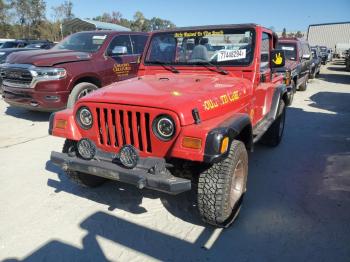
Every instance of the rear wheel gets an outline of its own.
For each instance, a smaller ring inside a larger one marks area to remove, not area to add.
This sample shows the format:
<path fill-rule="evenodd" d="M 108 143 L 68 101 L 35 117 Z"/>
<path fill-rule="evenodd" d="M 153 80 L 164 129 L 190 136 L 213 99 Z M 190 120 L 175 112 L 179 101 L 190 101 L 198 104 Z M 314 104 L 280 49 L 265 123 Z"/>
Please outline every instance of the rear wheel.
<path fill-rule="evenodd" d="M 87 82 L 83 82 L 74 86 L 74 87 L 69 96 L 67 104 L 67 108 L 73 108 L 73 107 L 76 102 L 76 101 L 85 96 L 91 92 L 98 89 L 99 88 L 95 85 L 91 83 Z"/>
<path fill-rule="evenodd" d="M 308 76 L 306 76 L 304 81 L 299 87 L 299 91 L 305 91 L 307 89 L 308 81 Z"/>
<path fill-rule="evenodd" d="M 283 136 L 285 124 L 285 120 L 286 110 L 284 101 L 281 98 L 278 111 L 278 116 L 276 119 L 266 132 L 262 138 L 262 143 L 265 144 L 269 146 L 276 147 L 281 141 Z"/>
<path fill-rule="evenodd" d="M 316 76 L 316 71 L 317 71 L 315 67 L 312 71 L 311 73 L 310 71 L 309 77 L 310 79 L 314 79 Z"/>
<path fill-rule="evenodd" d="M 244 144 L 240 141 L 234 140 L 231 144 L 227 158 L 219 162 L 212 165 L 200 174 L 198 182 L 198 192 L 197 197 L 199 213 L 204 221 L 218 227 L 227 227 L 235 220 L 239 213 L 246 188 L 248 169 L 248 155 Z"/>
<path fill-rule="evenodd" d="M 87 187 L 96 187 L 101 185 L 107 181 L 108 179 L 83 173 L 75 171 L 70 170 L 66 170 L 65 173 L 71 181 L 72 181 L 82 186 Z M 75 152 L 76 150 L 76 141 L 70 140 L 67 139 L 64 144 L 62 152 L 64 153 Z"/>

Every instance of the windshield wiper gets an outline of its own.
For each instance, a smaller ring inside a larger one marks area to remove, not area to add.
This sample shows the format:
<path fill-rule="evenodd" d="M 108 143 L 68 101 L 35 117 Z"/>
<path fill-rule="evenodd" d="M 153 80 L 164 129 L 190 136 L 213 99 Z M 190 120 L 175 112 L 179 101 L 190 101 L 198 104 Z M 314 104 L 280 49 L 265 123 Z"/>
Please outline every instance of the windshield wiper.
<path fill-rule="evenodd" d="M 160 65 L 165 69 L 172 72 L 173 73 L 180 73 L 180 71 L 178 70 L 173 66 L 168 63 L 157 60 L 158 61 L 152 61 L 148 62 L 148 63 Z"/>
<path fill-rule="evenodd" d="M 199 62 L 195 62 L 194 64 L 202 65 L 209 69 L 210 70 L 211 70 L 224 75 L 228 75 L 229 73 L 229 72 L 217 65 L 210 63 L 212 62 L 206 61 L 201 61 Z M 213 70 L 209 67 L 207 66 L 211 66 L 216 68 L 218 70 Z"/>

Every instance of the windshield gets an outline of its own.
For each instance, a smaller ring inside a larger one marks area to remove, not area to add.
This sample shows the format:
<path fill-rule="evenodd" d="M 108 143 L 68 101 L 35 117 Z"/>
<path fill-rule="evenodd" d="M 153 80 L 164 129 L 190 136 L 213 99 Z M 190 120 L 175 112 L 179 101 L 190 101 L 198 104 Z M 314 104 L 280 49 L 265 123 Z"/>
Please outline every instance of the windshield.
<path fill-rule="evenodd" d="M 145 64 L 157 64 L 161 63 L 175 65 L 191 65 L 205 63 L 210 63 L 216 65 L 248 65 L 252 61 L 254 46 L 254 31 L 250 29 L 216 29 L 214 30 L 180 31 L 176 32 L 158 33 L 153 36 L 145 60 Z"/>
<path fill-rule="evenodd" d="M 327 48 L 325 47 L 320 47 L 321 52 L 327 52 Z"/>
<path fill-rule="evenodd" d="M 92 32 L 88 32 L 90 33 L 78 33 L 68 36 L 67 38 L 63 40 L 54 47 L 56 49 L 64 49 L 76 51 L 87 52 L 96 52 L 102 45 L 107 37 L 107 35 L 102 33 Z"/>
<path fill-rule="evenodd" d="M 1 48 L 12 48 L 17 47 L 18 43 L 14 42 L 6 42 L 2 44 Z"/>
<path fill-rule="evenodd" d="M 277 48 L 277 49 L 281 49 L 285 51 L 285 56 L 287 60 L 297 61 L 296 60 L 297 55 L 296 50 L 296 44 L 292 43 L 278 43 Z"/>

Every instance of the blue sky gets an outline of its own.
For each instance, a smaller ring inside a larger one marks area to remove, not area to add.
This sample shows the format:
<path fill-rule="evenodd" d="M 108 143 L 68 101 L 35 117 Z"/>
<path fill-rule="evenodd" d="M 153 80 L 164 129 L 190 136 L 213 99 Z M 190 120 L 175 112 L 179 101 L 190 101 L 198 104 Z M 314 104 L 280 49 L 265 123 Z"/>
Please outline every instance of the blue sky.
<path fill-rule="evenodd" d="M 161 18 L 170 20 L 178 26 L 186 26 L 216 24 L 240 23 L 253 22 L 269 27 L 273 26 L 276 31 L 281 31 L 285 26 L 289 32 L 299 30 L 306 31 L 309 24 L 319 23 L 338 22 L 350 21 L 350 0 L 326 0 L 313 1 L 307 0 L 273 1 L 243 0 L 244 1 L 224 0 L 217 1 L 211 0 L 174 0 L 170 1 L 152 0 L 79 0 L 70 0 L 74 3 L 73 12 L 77 17 L 84 18 L 89 18 L 100 15 L 105 12 L 120 11 L 126 19 L 131 19 L 136 11 L 142 11 L 147 18 L 151 18 L 157 16 Z M 48 13 L 47 17 L 50 18 L 50 11 L 51 7 L 61 4 L 64 0 L 46 0 L 48 9 Z"/>

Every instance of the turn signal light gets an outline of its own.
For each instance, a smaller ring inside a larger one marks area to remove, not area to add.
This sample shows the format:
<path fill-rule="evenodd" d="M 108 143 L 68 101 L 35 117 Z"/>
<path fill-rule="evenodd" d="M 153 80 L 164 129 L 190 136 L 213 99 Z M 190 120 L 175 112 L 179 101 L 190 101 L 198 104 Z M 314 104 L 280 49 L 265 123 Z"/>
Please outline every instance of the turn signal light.
<path fill-rule="evenodd" d="M 67 120 L 57 120 L 56 123 L 55 127 L 59 129 L 65 129 L 67 125 Z"/>
<path fill-rule="evenodd" d="M 198 138 L 188 137 L 184 137 L 182 141 L 182 146 L 186 148 L 197 149 L 201 149 L 202 144 L 202 140 Z"/>
<path fill-rule="evenodd" d="M 221 154 L 225 153 L 228 149 L 229 139 L 230 138 L 226 137 L 222 140 L 220 152 Z"/>

